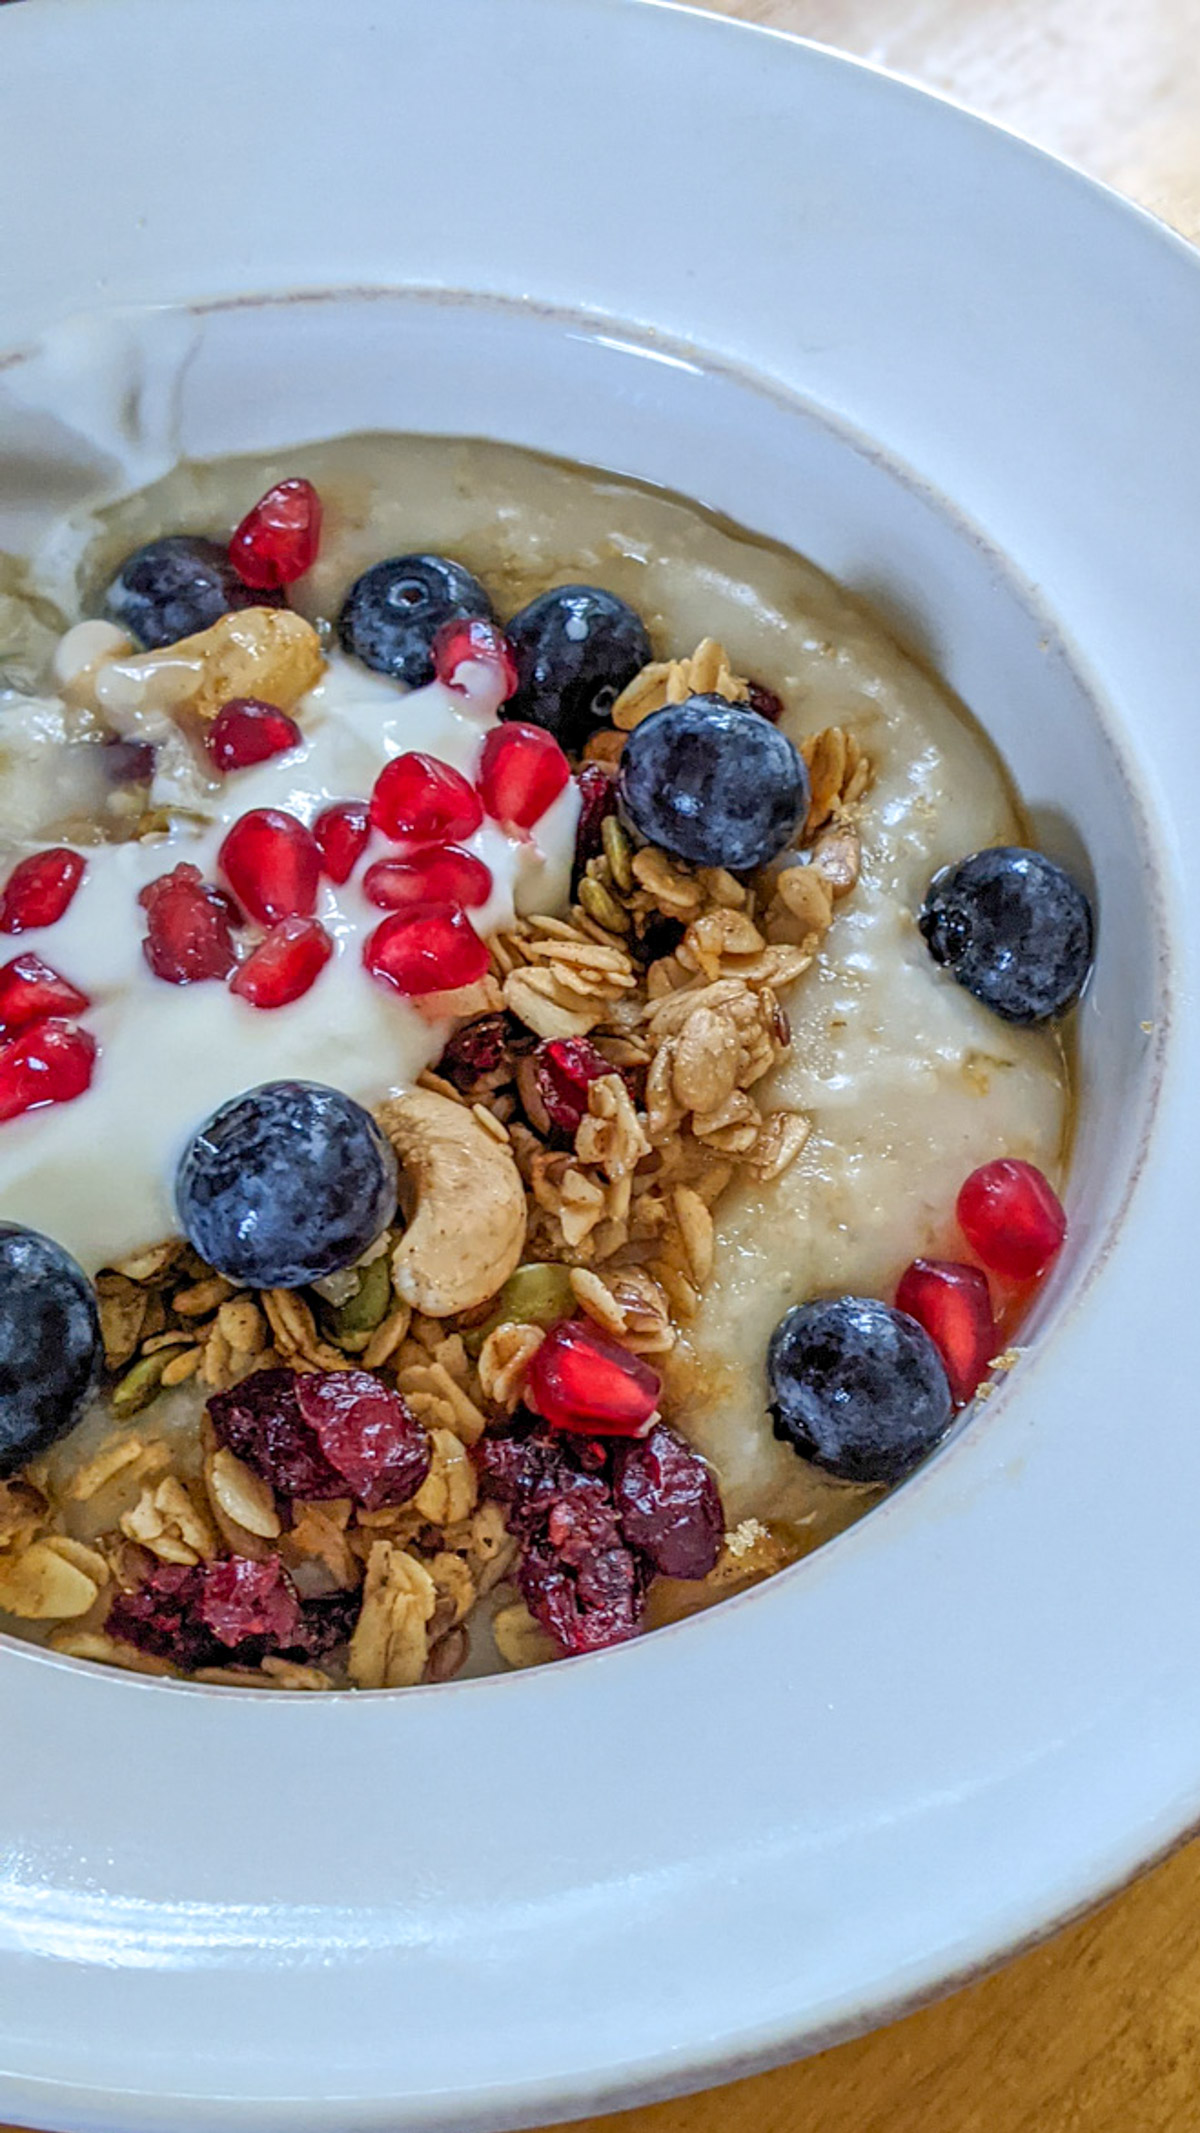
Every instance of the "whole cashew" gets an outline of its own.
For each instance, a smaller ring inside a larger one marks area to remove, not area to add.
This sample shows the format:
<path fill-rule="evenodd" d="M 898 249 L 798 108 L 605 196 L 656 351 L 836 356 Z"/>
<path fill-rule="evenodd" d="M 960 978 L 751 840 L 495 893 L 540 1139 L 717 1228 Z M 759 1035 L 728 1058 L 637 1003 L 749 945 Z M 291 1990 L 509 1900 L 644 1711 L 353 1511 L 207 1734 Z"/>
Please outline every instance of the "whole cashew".
<path fill-rule="evenodd" d="M 466 1107 L 433 1092 L 418 1089 L 384 1103 L 378 1118 L 416 1192 L 415 1212 L 392 1258 L 393 1280 L 397 1293 L 419 1311 L 437 1319 L 482 1305 L 498 1291 L 520 1261 L 526 1230 L 526 1192 L 509 1146 L 489 1133 Z"/>

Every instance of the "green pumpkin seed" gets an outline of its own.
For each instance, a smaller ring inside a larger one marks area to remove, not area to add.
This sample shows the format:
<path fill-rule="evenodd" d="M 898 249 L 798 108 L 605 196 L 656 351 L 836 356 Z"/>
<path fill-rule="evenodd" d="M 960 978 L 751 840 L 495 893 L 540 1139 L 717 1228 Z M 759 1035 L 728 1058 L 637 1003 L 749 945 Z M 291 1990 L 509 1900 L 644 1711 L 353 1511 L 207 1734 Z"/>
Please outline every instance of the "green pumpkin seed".
<path fill-rule="evenodd" d="M 601 832 L 603 850 L 607 859 L 613 880 L 619 890 L 627 893 L 633 888 L 632 855 L 632 843 L 616 815 L 609 815 L 603 820 Z"/>
<path fill-rule="evenodd" d="M 164 1348 L 139 1358 L 116 1384 L 111 1395 L 112 1411 L 120 1418 L 130 1417 L 149 1405 L 161 1389 L 161 1380 L 163 1372 L 179 1351 L 174 1348 Z"/>
<path fill-rule="evenodd" d="M 607 931 L 618 934 L 628 932 L 631 915 L 596 877 L 585 875 L 579 884 L 578 895 L 580 904 L 587 915 Z"/>
<path fill-rule="evenodd" d="M 390 1249 L 373 1259 L 361 1271 L 357 1291 L 331 1315 L 331 1324 L 334 1341 L 342 1345 L 353 1343 L 365 1346 L 364 1336 L 369 1336 L 382 1322 L 388 1311 L 391 1299 Z"/>
<path fill-rule="evenodd" d="M 477 1357 L 490 1333 L 500 1324 L 519 1323 L 549 1326 L 576 1311 L 576 1300 L 571 1286 L 569 1268 L 559 1263 L 530 1262 L 518 1267 L 501 1289 L 489 1318 L 463 1335 L 464 1344 L 470 1354 Z"/>

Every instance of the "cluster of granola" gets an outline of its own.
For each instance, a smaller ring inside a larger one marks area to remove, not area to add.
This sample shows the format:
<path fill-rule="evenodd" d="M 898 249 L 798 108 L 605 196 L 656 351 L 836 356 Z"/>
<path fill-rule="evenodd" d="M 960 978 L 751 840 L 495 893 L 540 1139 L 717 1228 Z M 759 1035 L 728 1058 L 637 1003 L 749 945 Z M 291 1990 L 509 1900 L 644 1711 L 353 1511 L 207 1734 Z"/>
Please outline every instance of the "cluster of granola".
<path fill-rule="evenodd" d="M 383 1108 L 379 1117 L 420 1188 L 402 1226 L 353 1271 L 303 1291 L 238 1289 L 174 1240 L 103 1272 L 97 1284 L 113 1431 L 82 1460 L 61 1447 L 0 1488 L 0 1610 L 47 1626 L 54 1650 L 146 1671 L 282 1688 L 391 1687 L 451 1679 L 469 1656 L 468 1617 L 487 1599 L 498 1653 L 516 1667 L 554 1656 L 556 1647 L 508 1582 L 518 1550 L 500 1502 L 481 1498 L 475 1445 L 520 1408 L 526 1375 L 551 1322 L 576 1315 L 663 1369 L 713 1270 L 715 1205 L 738 1168 L 771 1180 L 802 1151 L 809 1123 L 799 1112 L 766 1108 L 757 1092 L 791 1040 L 780 994 L 802 976 L 859 870 L 856 812 L 870 769 L 853 739 L 835 727 L 805 744 L 813 800 L 798 847 L 750 882 L 633 846 L 597 785 L 585 810 L 574 903 L 567 916 L 523 919 L 492 941 L 493 973 L 456 1002 L 460 1023 L 437 1072 L 421 1079 L 433 1126 L 414 1097 Z M 367 1371 L 396 1392 L 428 1437 L 428 1468 L 410 1501 L 373 1510 L 350 1494 L 308 1501 L 284 1495 L 234 1451 L 198 1406 L 263 1371 L 310 1373 Z M 328 1651 L 328 1634 L 246 1663 L 179 1665 L 150 1641 L 122 1639 L 120 1600 L 159 1576 L 164 1606 L 229 1557 L 286 1571 L 292 1606 L 329 1605 L 350 1636 Z M 629 729 L 662 704 L 705 690 L 773 710 L 708 639 L 689 660 L 649 665 L 616 702 L 613 725 L 587 751 L 601 785 Z M 646 1619 L 656 1625 L 771 1573 L 796 1553 L 794 1543 L 751 1520 L 726 1536 L 714 1569 L 701 1580 L 656 1579 Z M 493 1149 L 498 1220 L 481 1208 L 471 1235 L 428 1201 L 453 1163 L 418 1160 L 434 1128 L 453 1146 Z M 550 1049 L 558 1046 L 576 1078 L 565 1088 Z"/>

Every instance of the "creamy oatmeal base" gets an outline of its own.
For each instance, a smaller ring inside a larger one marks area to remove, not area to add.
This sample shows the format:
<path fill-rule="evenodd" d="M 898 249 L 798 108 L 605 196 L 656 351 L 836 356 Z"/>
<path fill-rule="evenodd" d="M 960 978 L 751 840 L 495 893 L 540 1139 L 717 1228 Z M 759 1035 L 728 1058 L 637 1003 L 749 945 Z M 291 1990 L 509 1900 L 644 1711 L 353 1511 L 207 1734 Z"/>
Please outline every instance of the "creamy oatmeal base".
<path fill-rule="evenodd" d="M 586 1160 L 546 1162 L 506 1091 L 474 1090 L 516 1142 L 533 1218 L 523 1258 L 572 1260 L 576 1302 L 663 1369 L 663 1412 L 713 1465 L 732 1538 L 704 1588 L 651 1587 L 651 1624 L 791 1560 L 860 1515 L 879 1492 L 826 1478 L 772 1435 L 763 1364 L 769 1335 L 791 1303 L 841 1291 L 885 1297 L 913 1256 L 954 1257 L 954 1199 L 964 1175 L 998 1154 L 1023 1158 L 1059 1180 L 1068 1125 L 1069 1081 L 1056 1035 L 1003 1023 L 932 965 L 914 921 L 932 873 L 970 850 L 1022 840 L 1018 811 L 1001 767 L 978 729 L 857 602 L 796 556 L 750 539 L 683 501 L 498 445 L 370 436 L 258 459 L 184 468 L 59 542 L 55 597 L 69 622 L 94 583 L 137 544 L 161 533 L 226 528 L 276 479 L 307 475 L 326 507 L 321 557 L 290 603 L 318 623 L 335 614 L 347 583 L 379 557 L 414 549 L 455 556 L 487 585 L 502 619 L 548 585 L 601 583 L 643 615 L 659 662 L 628 689 L 588 754 L 609 761 L 640 714 L 697 689 L 744 696 L 748 679 L 783 700 L 782 727 L 808 756 L 814 787 L 804 877 L 747 890 L 629 848 L 614 825 L 569 917 L 558 890 L 524 902 L 561 926 L 499 919 L 491 993 L 461 1004 L 476 1015 L 503 1002 L 521 1014 L 522 984 L 592 943 L 599 997 L 575 1013 L 620 1063 L 622 1035 L 605 1011 L 637 989 L 657 1042 L 625 1027 L 630 1059 L 652 1062 L 645 1110 L 598 1098 Z M 53 1554 L 100 1591 L 121 1569 L 94 1544 L 116 1525 L 129 1545 L 187 1565 L 222 1545 L 325 1567 L 315 1589 L 340 1589 L 367 1571 L 367 1596 L 384 1627 L 349 1678 L 383 1686 L 496 1664 L 486 1620 L 500 1606 L 496 1641 L 509 1664 L 549 1656 L 547 1643 L 504 1581 L 512 1557 L 497 1504 L 479 1504 L 464 1447 L 518 1391 L 523 1342 L 516 1332 L 481 1349 L 468 1324 L 387 1310 L 350 1353 L 332 1345 L 303 1297 L 241 1297 L 200 1265 L 145 1257 L 108 1283 L 107 1336 L 124 1308 L 135 1341 L 119 1362 L 118 1382 L 150 1354 L 202 1355 L 186 1376 L 151 1363 L 152 1399 L 117 1389 L 118 1431 L 107 1396 L 32 1476 L 63 1507 Z M 284 1540 L 270 1493 L 199 1430 L 205 1396 L 265 1354 L 283 1363 L 396 1368 L 400 1391 L 434 1431 L 435 1467 L 411 1514 L 302 1515 L 307 1531 Z M 63 834 L 102 799 L 82 750 L 80 788 L 63 811 L 50 702 L 0 757 L 0 826 L 12 849 Z M 704 1158 L 666 1181 L 670 1237 L 638 1250 L 611 1222 L 613 1188 L 718 1096 Z M 755 1066 L 706 1091 L 704 1076 L 755 971 L 754 998 L 777 995 L 791 1029 L 790 1049 L 763 1022 L 740 1033 Z M 687 924 L 690 964 L 636 975 L 624 952 L 631 908 Z M 104 1657 L 100 1604 L 71 1618 L 24 1611 L 5 1625 L 85 1656 Z M 706 982 L 719 989 L 683 1063 L 679 999 Z M 609 1198 L 600 1217 L 563 1207 L 565 1168 Z M 280 1686 L 327 1686 L 342 1673 L 267 1662 Z M 42 1530 L 17 1488 L 6 1508 L 11 1546 Z M 32 1222 L 37 1210 L 10 1200 L 0 1143 L 0 1214 Z M 158 1237 L 118 1233 L 107 1266 Z M 535 1035 L 568 1034 L 558 1023 L 534 1000 Z M 425 1568 L 402 1545 L 424 1527 Z M 205 987 L 187 1003 L 199 1039 Z M 460 1093 L 435 1080 L 426 1089 L 444 1101 Z"/>

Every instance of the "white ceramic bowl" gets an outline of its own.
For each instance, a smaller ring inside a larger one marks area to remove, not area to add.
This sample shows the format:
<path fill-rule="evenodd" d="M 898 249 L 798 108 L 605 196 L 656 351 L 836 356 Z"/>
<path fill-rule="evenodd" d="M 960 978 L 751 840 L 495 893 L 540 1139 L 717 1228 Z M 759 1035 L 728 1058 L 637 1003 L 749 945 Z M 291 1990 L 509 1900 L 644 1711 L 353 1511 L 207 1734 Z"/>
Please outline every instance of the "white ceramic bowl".
<path fill-rule="evenodd" d="M 1200 269 L 1187 248 L 1122 202 L 955 108 L 819 50 L 653 4 L 544 0 L 44 0 L 0 12 L 0 193 L 5 221 L 0 378 L 0 544 L 18 544 L 97 471 L 151 473 L 166 451 L 246 448 L 374 424 L 503 436 L 668 483 L 798 547 L 872 596 L 961 693 L 1004 750 L 1051 846 L 1085 859 L 1098 886 L 1101 952 L 1079 1035 L 1083 1111 L 1071 1188 L 1072 1244 L 1039 1309 L 1034 1356 L 924 1471 L 858 1528 L 768 1587 L 640 1645 L 529 1676 L 366 1698 L 260 1696 L 146 1682 L 0 1644 L 0 2113 L 22 2123 L 126 2133 L 518 2126 L 730 2076 L 859 2029 L 1015 1947 L 1111 1888 L 1200 1816 L 1200 1459 L 1189 1344 L 1197 1161 L 1194 802 L 1200 787 L 1193 622 L 1200 459 L 1194 400 Z M 45 328 L 99 310 L 109 319 L 29 352 Z"/>

